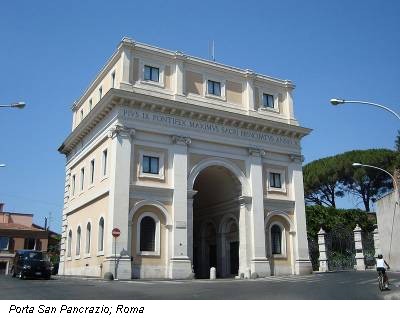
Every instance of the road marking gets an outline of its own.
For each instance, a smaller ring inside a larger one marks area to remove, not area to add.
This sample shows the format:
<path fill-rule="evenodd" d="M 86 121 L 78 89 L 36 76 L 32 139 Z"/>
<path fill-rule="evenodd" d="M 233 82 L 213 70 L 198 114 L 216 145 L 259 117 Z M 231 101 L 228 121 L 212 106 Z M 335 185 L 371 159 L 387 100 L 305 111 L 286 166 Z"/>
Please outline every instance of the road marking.
<path fill-rule="evenodd" d="M 375 278 L 373 279 L 366 280 L 364 281 L 356 282 L 357 285 L 362 285 L 366 284 L 375 283 L 373 284 L 377 283 L 377 278 Z"/>

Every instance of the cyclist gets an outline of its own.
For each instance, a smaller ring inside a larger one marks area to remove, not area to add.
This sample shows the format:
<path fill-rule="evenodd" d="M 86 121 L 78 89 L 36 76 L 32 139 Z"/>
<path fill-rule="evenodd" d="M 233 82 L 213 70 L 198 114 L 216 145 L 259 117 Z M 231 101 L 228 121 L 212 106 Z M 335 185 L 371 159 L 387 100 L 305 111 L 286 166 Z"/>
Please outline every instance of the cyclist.
<path fill-rule="evenodd" d="M 390 267 L 386 261 L 383 258 L 382 254 L 380 254 L 379 253 L 378 258 L 376 261 L 376 268 L 378 272 L 382 272 L 384 279 L 384 283 L 385 289 L 390 289 L 388 288 L 389 282 L 388 277 L 387 277 L 385 265 L 386 265 L 387 269 L 390 269 Z"/>

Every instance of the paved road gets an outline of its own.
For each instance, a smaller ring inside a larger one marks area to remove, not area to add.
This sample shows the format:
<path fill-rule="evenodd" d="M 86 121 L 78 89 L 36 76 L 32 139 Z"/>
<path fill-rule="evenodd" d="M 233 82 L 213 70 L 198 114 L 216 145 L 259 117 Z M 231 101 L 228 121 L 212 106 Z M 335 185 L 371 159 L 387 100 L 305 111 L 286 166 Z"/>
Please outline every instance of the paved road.
<path fill-rule="evenodd" d="M 131 300 L 154 299 L 258 299 L 262 300 L 271 299 L 381 299 L 393 295 L 400 295 L 400 273 L 390 273 L 391 281 L 391 292 L 383 292 L 378 291 L 376 274 L 374 271 L 360 272 L 349 271 L 301 276 L 271 277 L 254 280 L 218 280 L 214 281 L 204 280 L 180 281 L 142 281 L 138 280 L 126 281 L 107 281 L 92 279 L 64 278 L 57 277 L 50 280 L 21 280 L 7 276 L 0 276 L 0 299 L 70 299 L 106 299 Z"/>

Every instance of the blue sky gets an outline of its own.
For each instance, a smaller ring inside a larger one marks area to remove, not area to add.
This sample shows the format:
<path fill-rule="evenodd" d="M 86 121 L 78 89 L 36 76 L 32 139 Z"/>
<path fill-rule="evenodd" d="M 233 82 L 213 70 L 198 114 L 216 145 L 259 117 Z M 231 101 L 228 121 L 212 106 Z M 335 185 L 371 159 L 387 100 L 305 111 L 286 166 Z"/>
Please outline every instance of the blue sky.
<path fill-rule="evenodd" d="M 295 97 L 295 113 L 301 124 L 314 130 L 302 143 L 306 162 L 352 149 L 393 148 L 399 121 L 389 113 L 367 106 L 351 105 L 335 108 L 329 105 L 329 98 L 336 97 L 366 100 L 384 104 L 400 112 L 400 2 L 363 0 L 351 1 L 251 1 L 125 1 L 4 1 L 0 7 L 0 104 L 23 100 L 28 104 L 24 110 L 0 109 L 0 163 L 8 164 L 6 168 L 0 168 L 0 201 L 5 202 L 7 210 L 34 213 L 36 223 L 43 224 L 43 218 L 52 212 L 52 229 L 60 230 L 64 183 L 64 157 L 57 152 L 57 148 L 70 131 L 71 125 L 70 105 L 78 98 L 114 50 L 123 36 L 129 36 L 138 41 L 196 56 L 208 58 L 208 42 L 214 39 L 216 46 L 216 61 L 248 69 L 268 75 L 291 80 L 296 84 Z"/>

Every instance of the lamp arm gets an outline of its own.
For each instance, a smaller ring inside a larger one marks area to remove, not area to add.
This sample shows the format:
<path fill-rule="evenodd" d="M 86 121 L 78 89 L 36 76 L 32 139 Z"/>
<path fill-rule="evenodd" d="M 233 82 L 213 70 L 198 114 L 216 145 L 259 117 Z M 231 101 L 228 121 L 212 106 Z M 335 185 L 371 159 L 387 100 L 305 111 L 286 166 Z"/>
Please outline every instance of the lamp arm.
<path fill-rule="evenodd" d="M 400 115 L 391 109 L 383 105 L 375 103 L 363 101 L 351 100 L 346 100 L 343 102 L 348 103 L 352 103 L 365 104 L 370 105 L 381 108 L 391 113 L 397 117 L 399 119 L 400 119 Z"/>

